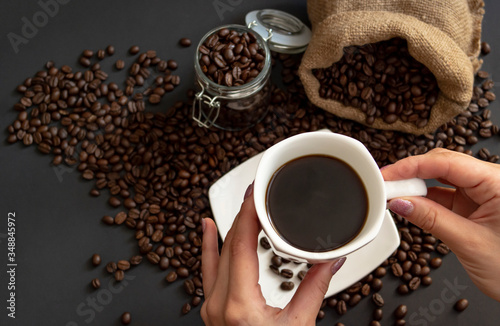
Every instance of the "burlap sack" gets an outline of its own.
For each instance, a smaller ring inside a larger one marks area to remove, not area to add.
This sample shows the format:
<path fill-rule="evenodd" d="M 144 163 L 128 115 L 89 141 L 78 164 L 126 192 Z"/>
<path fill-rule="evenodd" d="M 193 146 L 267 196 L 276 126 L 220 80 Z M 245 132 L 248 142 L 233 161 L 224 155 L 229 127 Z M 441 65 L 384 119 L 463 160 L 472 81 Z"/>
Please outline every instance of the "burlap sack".
<path fill-rule="evenodd" d="M 412 123 L 405 123 L 401 120 L 389 125 L 379 118 L 370 126 L 380 129 L 398 130 L 415 134 L 421 134 L 435 131 L 438 127 L 466 109 L 472 97 L 474 74 L 483 62 L 478 58 L 480 51 L 481 25 L 484 12 L 484 2 L 480 0 L 308 0 L 308 13 L 312 26 L 313 36 L 302 60 L 299 73 L 309 99 L 316 105 L 338 116 L 364 123 L 367 116 L 359 109 L 346 106 L 337 101 L 319 97 L 319 81 L 313 76 L 312 69 L 329 67 L 342 58 L 344 47 L 378 42 L 396 37 L 406 39 L 409 52 L 414 58 L 426 66 L 435 75 L 440 91 L 437 102 L 432 107 L 428 125 L 419 129 Z"/>

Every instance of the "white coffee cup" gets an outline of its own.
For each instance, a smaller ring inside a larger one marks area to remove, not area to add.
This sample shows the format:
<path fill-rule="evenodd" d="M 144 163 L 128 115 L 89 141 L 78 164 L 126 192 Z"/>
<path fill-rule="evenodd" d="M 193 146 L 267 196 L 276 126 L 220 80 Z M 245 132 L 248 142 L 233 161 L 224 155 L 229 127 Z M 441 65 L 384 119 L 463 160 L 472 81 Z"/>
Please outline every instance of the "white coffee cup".
<path fill-rule="evenodd" d="M 277 255 L 293 261 L 315 263 L 328 261 L 345 256 L 364 246 L 373 240 L 379 232 L 386 213 L 386 203 L 388 199 L 404 196 L 426 196 L 427 188 L 424 181 L 418 178 L 396 181 L 384 181 L 378 166 L 369 152 L 363 144 L 355 139 L 344 135 L 328 132 L 309 132 L 293 136 L 282 141 L 268 149 L 262 157 L 257 170 L 254 185 L 254 200 L 257 213 L 264 232 L 268 238 L 273 250 Z M 355 238 L 338 248 L 323 252 L 302 250 L 285 241 L 277 231 L 270 220 L 266 205 L 268 186 L 275 172 L 287 163 L 297 158 L 310 155 L 320 155 L 329 156 L 344 161 L 357 173 L 364 185 L 368 199 L 368 212 L 364 226 Z"/>

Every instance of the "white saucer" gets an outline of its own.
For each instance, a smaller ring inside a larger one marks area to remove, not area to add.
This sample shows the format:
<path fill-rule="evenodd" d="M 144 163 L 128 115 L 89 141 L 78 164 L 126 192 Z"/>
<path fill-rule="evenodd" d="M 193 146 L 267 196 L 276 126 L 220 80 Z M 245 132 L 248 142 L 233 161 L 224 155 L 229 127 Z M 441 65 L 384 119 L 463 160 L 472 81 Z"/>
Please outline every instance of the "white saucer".
<path fill-rule="evenodd" d="M 325 297 L 331 296 L 345 289 L 361 279 L 377 267 L 394 252 L 400 242 L 397 229 L 388 210 L 380 231 L 374 240 L 364 247 L 348 255 L 345 264 L 333 277 Z M 223 240 L 231 227 L 234 219 L 239 211 L 247 186 L 253 182 L 259 161 L 263 153 L 260 153 L 230 171 L 213 184 L 209 190 L 209 199 L 216 224 L 220 235 Z M 258 247 L 259 267 L 259 282 L 264 296 L 268 305 L 283 308 L 291 300 L 300 282 L 297 275 L 301 270 L 307 270 L 306 264 L 299 265 L 292 263 L 285 264 L 280 268 L 288 268 L 294 272 L 292 280 L 296 285 L 292 291 L 285 291 L 280 288 L 281 283 L 287 279 L 281 277 L 272 272 L 269 267 L 273 254 L 272 250 L 265 250 L 259 243 Z M 259 235 L 259 239 L 265 235 L 262 231 Z"/>

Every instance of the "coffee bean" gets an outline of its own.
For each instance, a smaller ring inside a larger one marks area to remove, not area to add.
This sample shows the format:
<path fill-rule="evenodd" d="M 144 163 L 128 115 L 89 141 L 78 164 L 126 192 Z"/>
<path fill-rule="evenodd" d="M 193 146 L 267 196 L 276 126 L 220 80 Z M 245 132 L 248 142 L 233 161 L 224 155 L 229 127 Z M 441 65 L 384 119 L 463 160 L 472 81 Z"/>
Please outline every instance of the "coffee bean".
<path fill-rule="evenodd" d="M 409 289 L 413 291 L 417 289 L 418 289 L 419 285 L 420 287 L 421 280 L 418 276 L 414 277 L 410 280 L 408 285 Z"/>
<path fill-rule="evenodd" d="M 488 43 L 483 41 L 482 43 L 481 41 L 481 51 L 482 55 L 486 55 L 490 53 L 491 52 L 491 48 L 489 44 Z"/>
<path fill-rule="evenodd" d="M 403 275 L 403 271 L 401 265 L 399 263 L 395 263 L 391 265 L 391 268 L 393 275 L 397 277 L 401 277 Z"/>
<path fill-rule="evenodd" d="M 406 321 L 403 319 L 399 319 L 395 321 L 395 326 L 402 326 L 406 325 Z"/>
<path fill-rule="evenodd" d="M 382 320 L 383 316 L 383 310 L 380 308 L 378 308 L 374 310 L 372 316 L 373 320 L 378 321 Z"/>
<path fill-rule="evenodd" d="M 375 305 L 379 307 L 383 307 L 384 305 L 384 300 L 382 296 L 378 293 L 376 293 L 372 295 L 372 300 Z"/>
<path fill-rule="evenodd" d="M 422 285 L 427 286 L 431 285 L 432 283 L 432 278 L 429 276 L 424 276 L 421 281 Z"/>
<path fill-rule="evenodd" d="M 440 267 L 442 264 L 442 259 L 440 257 L 437 257 L 433 258 L 430 262 L 430 266 L 435 269 Z"/>
<path fill-rule="evenodd" d="M 294 282 L 290 281 L 285 281 L 283 282 L 282 282 L 280 287 L 282 288 L 280 289 L 287 291 L 291 291 L 294 287 Z"/>
<path fill-rule="evenodd" d="M 117 264 L 115 262 L 111 262 L 106 265 L 106 269 L 108 273 L 113 274 L 117 269 Z"/>
<path fill-rule="evenodd" d="M 191 305 L 189 303 L 185 303 L 182 308 L 182 314 L 184 315 L 190 312 L 191 310 Z"/>
<path fill-rule="evenodd" d="M 101 261 L 101 258 L 99 254 L 94 254 L 91 259 L 91 260 L 93 266 L 97 266 L 100 265 Z"/>
<path fill-rule="evenodd" d="M 450 250 L 447 245 L 443 244 L 445 243 L 441 243 L 437 245 L 436 250 L 439 253 L 443 255 L 449 254 Z"/>
<path fill-rule="evenodd" d="M 378 278 L 374 278 L 371 283 L 371 288 L 376 292 L 380 291 L 382 289 L 383 285 L 383 284 L 382 280 Z"/>
<path fill-rule="evenodd" d="M 124 223 L 127 218 L 127 214 L 125 212 L 121 211 L 115 215 L 114 222 L 115 224 L 119 225 L 123 223 Z M 114 198 L 113 196 L 112 198 Z M 112 206 L 114 206 L 113 204 Z"/>
<path fill-rule="evenodd" d="M 396 319 L 403 319 L 406 315 L 408 310 L 406 305 L 402 304 L 398 306 L 394 312 L 394 315 Z"/>
<path fill-rule="evenodd" d="M 307 271 L 301 270 L 297 275 L 300 280 L 303 280 L 307 273 Z"/>
<path fill-rule="evenodd" d="M 177 278 L 178 275 L 177 274 L 175 271 L 172 271 L 168 273 L 166 277 L 166 280 L 169 284 L 170 283 L 174 282 Z"/>
<path fill-rule="evenodd" d="M 282 265 L 282 258 L 278 256 L 274 255 L 271 260 L 272 265 L 276 267 L 281 267 Z"/>
<path fill-rule="evenodd" d="M 349 306 L 355 306 L 361 301 L 362 297 L 360 294 L 355 294 L 352 296 L 351 297 L 348 302 Z"/>
<path fill-rule="evenodd" d="M 468 308 L 469 303 L 467 299 L 460 299 L 455 303 L 454 308 L 456 311 L 461 312 Z"/>
<path fill-rule="evenodd" d="M 118 282 L 122 281 L 124 278 L 124 271 L 122 270 L 116 270 L 114 273 L 115 280 Z"/>
<path fill-rule="evenodd" d="M 337 303 L 336 307 L 336 311 L 339 315 L 343 315 L 347 312 L 347 308 L 346 303 L 344 300 L 339 300 Z"/>
<path fill-rule="evenodd" d="M 91 282 L 92 287 L 96 289 L 100 288 L 101 284 L 99 279 L 98 278 L 94 278 Z"/>
<path fill-rule="evenodd" d="M 409 289 L 407 285 L 405 284 L 400 284 L 397 289 L 397 292 L 402 295 L 405 295 L 409 293 Z"/>
<path fill-rule="evenodd" d="M 131 46 L 129 49 L 129 53 L 132 55 L 136 55 L 135 54 L 139 53 L 140 49 L 139 46 L 133 45 L 135 46 Z"/>
<path fill-rule="evenodd" d="M 130 260 L 130 264 L 134 266 L 135 266 L 139 265 L 142 261 L 142 256 L 138 255 L 131 257 Z"/>
<path fill-rule="evenodd" d="M 192 280 L 190 279 L 188 279 L 184 281 L 183 285 L 184 289 L 187 294 L 192 295 L 196 289 L 194 284 Z"/>
<path fill-rule="evenodd" d="M 293 276 L 293 271 L 289 269 L 282 269 L 280 273 L 281 276 L 285 278 L 292 278 Z"/>
<path fill-rule="evenodd" d="M 121 322 L 123 325 L 127 325 L 131 323 L 131 314 L 128 312 L 124 312 L 121 316 Z"/>
<path fill-rule="evenodd" d="M 179 40 L 179 44 L 184 47 L 189 47 L 191 44 L 191 40 L 188 38 L 182 38 Z"/>
<path fill-rule="evenodd" d="M 125 62 L 122 60 L 120 59 L 116 61 L 115 64 L 115 68 L 118 70 L 122 70 L 125 66 Z"/>
<path fill-rule="evenodd" d="M 114 220 L 113 217 L 107 215 L 103 216 L 102 221 L 102 222 L 108 225 L 112 225 L 114 224 Z"/>
<path fill-rule="evenodd" d="M 268 250 L 272 247 L 271 246 L 267 238 L 266 237 L 262 237 L 260 240 L 260 244 L 264 249 Z"/>
<path fill-rule="evenodd" d="M 130 269 L 130 262 L 126 260 L 119 260 L 117 263 L 117 268 L 124 271 Z"/>

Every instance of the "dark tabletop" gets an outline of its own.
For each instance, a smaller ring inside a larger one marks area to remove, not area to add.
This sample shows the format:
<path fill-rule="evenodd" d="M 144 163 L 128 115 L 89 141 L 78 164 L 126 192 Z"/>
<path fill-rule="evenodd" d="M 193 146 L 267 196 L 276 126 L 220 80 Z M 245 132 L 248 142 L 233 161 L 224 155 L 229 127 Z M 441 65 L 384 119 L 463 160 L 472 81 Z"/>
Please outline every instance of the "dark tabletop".
<path fill-rule="evenodd" d="M 181 316 L 181 306 L 189 300 L 180 281 L 169 285 L 163 280 L 166 273 L 146 262 L 128 272 L 125 280 L 118 284 L 112 282 L 102 266 L 93 269 L 89 260 L 93 253 L 99 253 L 105 262 L 128 257 L 136 251 L 136 243 L 128 228 L 111 228 L 103 226 L 100 220 L 103 215 L 113 215 L 118 211 L 109 206 L 102 197 L 94 198 L 89 195 L 92 184 L 83 180 L 75 169 L 59 170 L 50 164 L 50 158 L 39 153 L 34 146 L 26 147 L 19 143 L 12 145 L 0 141 L 0 172 L 0 297 L 3 306 L 0 310 L 0 325 L 119 325 L 119 316 L 125 311 L 131 311 L 134 325 L 202 325 L 198 306 L 186 316 Z M 77 68 L 77 60 L 83 49 L 101 49 L 112 43 L 116 48 L 115 58 L 127 56 L 126 52 L 130 45 L 137 44 L 143 49 L 155 49 L 161 58 L 178 60 L 182 83 L 175 91 L 164 97 L 160 105 L 147 109 L 154 111 L 166 110 L 174 101 L 185 99 L 186 90 L 193 86 L 193 58 L 195 47 L 183 48 L 176 43 L 182 37 L 190 37 L 195 44 L 209 30 L 219 25 L 244 22 L 244 16 L 250 10 L 266 8 L 282 9 L 307 21 L 306 1 L 221 0 L 207 1 L 88 1 L 50 0 L 32 1 L 1 1 L 0 100 L 0 129 L 4 138 L 8 135 L 5 129 L 16 119 L 17 113 L 12 106 L 20 99 L 15 87 L 42 68 L 51 59 L 59 66 L 66 64 Z M 432 272 L 433 284 L 403 298 L 394 292 L 398 282 L 386 276 L 382 290 L 386 303 L 384 324 L 393 324 L 393 318 L 389 316 L 399 303 L 408 305 L 407 325 L 497 325 L 500 318 L 500 305 L 480 292 L 472 283 L 455 257 L 447 255 L 442 268 Z M 498 22 L 500 2 L 488 1 L 483 26 L 483 39 L 491 44 L 493 52 L 485 58 L 484 68 L 495 79 L 500 73 L 500 30 Z M 15 236 L 16 270 L 15 278 L 16 318 L 7 318 L 8 280 L 6 228 L 9 213 L 15 213 L 16 232 Z M 332 310 L 327 308 L 325 319 L 318 324 L 331 325 L 339 320 L 347 325 L 368 325 L 374 305 L 368 300 L 364 300 L 341 318 Z M 468 298 L 471 304 L 465 312 L 458 314 L 452 308 L 455 299 Z M 500 142 L 495 138 L 476 145 L 476 149 L 486 145 L 494 154 L 500 154 Z M 495 123 L 500 123 L 499 102 L 490 105 Z M 99 291 L 91 289 L 88 282 L 95 277 L 101 278 L 102 285 Z M 26 26 L 37 19 L 37 28 L 31 30 Z"/>

